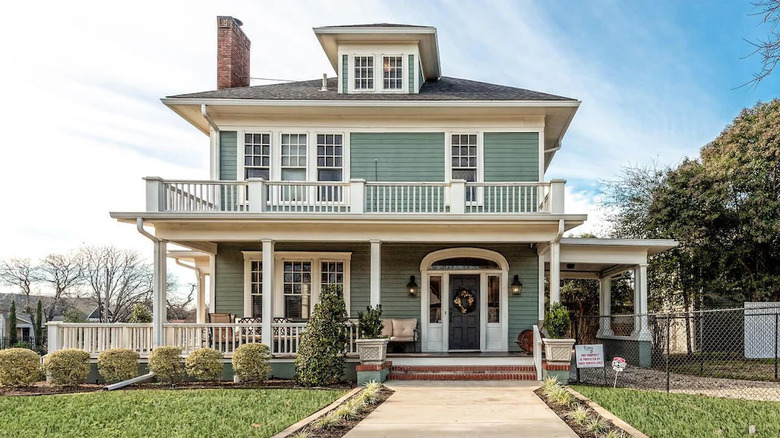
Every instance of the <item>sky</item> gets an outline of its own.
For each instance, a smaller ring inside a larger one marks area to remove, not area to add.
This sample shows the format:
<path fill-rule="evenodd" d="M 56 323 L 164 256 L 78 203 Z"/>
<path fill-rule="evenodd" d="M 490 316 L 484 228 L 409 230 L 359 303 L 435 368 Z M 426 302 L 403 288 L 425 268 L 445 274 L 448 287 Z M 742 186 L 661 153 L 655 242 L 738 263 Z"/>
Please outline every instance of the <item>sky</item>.
<path fill-rule="evenodd" d="M 152 259 L 152 245 L 131 226 L 111 220 L 108 211 L 138 211 L 144 208 L 144 176 L 184 179 L 208 179 L 208 138 L 160 103 L 161 97 L 216 88 L 216 15 L 231 15 L 240 19 L 252 43 L 251 68 L 252 77 L 306 80 L 335 75 L 311 29 L 316 26 L 384 22 L 437 26 L 443 75 L 520 87 L 579 99 L 583 102 L 545 178 L 567 178 L 567 213 L 589 213 L 589 222 L 575 231 L 604 233 L 603 214 L 598 208 L 600 182 L 615 177 L 623 166 L 637 164 L 674 165 L 716 137 L 742 108 L 780 96 L 780 70 L 756 87 L 742 87 L 761 66 L 749 42 L 764 38 L 768 31 L 749 0 L 708 2 L 630 1 L 337 1 L 173 1 L 93 2 L 12 2 L 1 7 L 6 20 L 0 28 L 0 46 L 4 61 L 0 74 L 4 95 L 0 108 L 1 139 L 0 178 L 4 199 L 0 213 L 0 258 L 39 257 L 88 245 L 110 244 L 138 250 Z M 193 281 L 191 272 L 171 267 L 184 284 Z"/>

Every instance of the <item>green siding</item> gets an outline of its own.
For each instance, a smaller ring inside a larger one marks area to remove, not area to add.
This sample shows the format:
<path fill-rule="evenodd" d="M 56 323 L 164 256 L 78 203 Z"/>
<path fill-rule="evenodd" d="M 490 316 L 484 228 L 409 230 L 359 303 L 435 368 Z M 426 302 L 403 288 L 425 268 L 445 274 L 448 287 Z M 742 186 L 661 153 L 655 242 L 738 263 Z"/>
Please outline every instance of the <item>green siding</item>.
<path fill-rule="evenodd" d="M 403 182 L 444 182 L 444 133 L 351 133 L 350 140 L 351 177 L 364 179 L 368 181 Z"/>
<path fill-rule="evenodd" d="M 539 181 L 539 153 L 538 132 L 524 132 L 520 133 L 484 133 L 484 178 L 486 182 L 510 182 Z"/>
<path fill-rule="evenodd" d="M 411 54 L 408 56 L 409 60 L 408 64 L 409 74 L 409 92 L 410 94 L 415 92 L 414 76 L 414 68 L 415 64 L 414 60 L 414 56 L 415 55 Z"/>
<path fill-rule="evenodd" d="M 420 318 L 421 295 L 410 296 L 405 287 L 411 275 L 415 275 L 417 283 L 421 286 L 420 262 L 430 252 L 453 246 L 432 244 L 393 244 L 387 243 L 382 245 L 382 262 L 381 299 L 384 316 L 392 318 Z M 488 249 L 501 253 L 509 263 L 509 279 L 518 274 L 523 287 L 521 296 L 508 295 L 508 344 L 511 351 L 519 350 L 514 341 L 522 330 L 529 329 L 537 322 L 538 296 L 538 258 L 534 250 L 523 244 L 498 244 L 494 245 L 462 245 Z M 217 312 L 225 312 L 243 315 L 243 250 L 260 250 L 262 245 L 258 243 L 220 244 L 216 258 L 215 293 L 215 308 Z M 276 243 L 275 251 L 318 251 L 351 252 L 351 313 L 353 318 L 369 304 L 370 258 L 370 245 L 366 243 Z"/>
<path fill-rule="evenodd" d="M 219 178 L 221 180 L 237 180 L 237 132 L 233 131 L 220 131 L 219 135 L 220 145 L 219 153 L 220 157 L 220 164 L 219 169 L 220 173 Z"/>
<path fill-rule="evenodd" d="M 348 55 L 343 55 L 342 58 L 342 92 L 346 94 L 348 91 L 348 66 L 349 68 L 348 59 Z"/>

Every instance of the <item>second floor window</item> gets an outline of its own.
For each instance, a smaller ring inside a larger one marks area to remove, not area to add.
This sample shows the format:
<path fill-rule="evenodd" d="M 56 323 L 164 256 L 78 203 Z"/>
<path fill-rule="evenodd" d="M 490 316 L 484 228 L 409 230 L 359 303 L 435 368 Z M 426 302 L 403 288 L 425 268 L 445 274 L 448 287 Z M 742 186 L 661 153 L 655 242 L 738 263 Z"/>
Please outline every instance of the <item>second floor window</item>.
<path fill-rule="evenodd" d="M 374 88 L 374 60 L 373 56 L 354 56 L 354 70 L 355 76 L 354 88 L 360 90 L 369 90 Z"/>
<path fill-rule="evenodd" d="M 270 167 L 270 134 L 260 134 L 246 133 L 245 138 L 244 161 L 245 179 L 254 178 L 262 178 L 268 181 L 270 175 L 269 171 Z"/>
<path fill-rule="evenodd" d="M 451 156 L 452 164 L 452 179 L 462 179 L 468 182 L 475 182 L 477 177 L 478 164 L 477 155 L 477 135 L 473 134 L 456 134 L 452 136 Z M 466 192 L 466 202 L 472 202 L 477 201 L 475 187 L 469 187 Z"/>
<path fill-rule="evenodd" d="M 287 181 L 306 181 L 307 152 L 307 134 L 282 134 L 281 139 L 281 162 L 282 180 Z"/>
<path fill-rule="evenodd" d="M 398 56 L 383 56 L 383 85 L 384 89 L 402 89 L 403 84 L 402 73 L 402 57 Z"/>

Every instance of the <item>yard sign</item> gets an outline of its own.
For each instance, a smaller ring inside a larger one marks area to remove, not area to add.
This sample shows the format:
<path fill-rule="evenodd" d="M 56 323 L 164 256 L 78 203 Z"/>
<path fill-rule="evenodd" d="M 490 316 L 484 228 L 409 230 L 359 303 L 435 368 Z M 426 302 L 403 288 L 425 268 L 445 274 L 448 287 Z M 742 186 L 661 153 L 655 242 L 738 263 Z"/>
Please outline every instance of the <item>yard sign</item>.
<path fill-rule="evenodd" d="M 604 353 L 602 344 L 594 344 L 592 345 L 576 345 L 575 348 L 577 368 L 604 368 Z"/>

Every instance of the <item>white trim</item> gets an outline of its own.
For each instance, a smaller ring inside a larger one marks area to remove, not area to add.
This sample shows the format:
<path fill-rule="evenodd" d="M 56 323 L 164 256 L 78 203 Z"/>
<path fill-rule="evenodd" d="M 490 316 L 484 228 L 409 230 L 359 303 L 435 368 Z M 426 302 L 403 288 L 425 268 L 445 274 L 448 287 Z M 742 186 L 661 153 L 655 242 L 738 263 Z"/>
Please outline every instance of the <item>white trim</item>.
<path fill-rule="evenodd" d="M 199 104 L 234 106 L 250 106 L 299 107 L 303 106 L 326 107 L 453 107 L 486 107 L 490 108 L 501 107 L 535 108 L 540 107 L 563 108 L 578 108 L 582 102 L 577 100 L 565 101 L 525 100 L 480 101 L 460 100 L 433 101 L 421 100 L 405 100 L 401 101 L 385 100 L 369 100 L 353 101 L 340 99 L 336 100 L 273 100 L 251 99 L 201 98 L 166 98 L 161 101 L 167 105 L 192 105 Z"/>
<path fill-rule="evenodd" d="M 430 327 L 430 276 L 442 276 L 441 296 L 442 308 L 442 351 L 449 351 L 449 307 L 443 304 L 449 302 L 449 275 L 476 274 L 480 275 L 480 351 L 508 351 L 508 278 L 509 264 L 503 255 L 494 251 L 480 248 L 465 247 L 461 248 L 449 248 L 432 252 L 425 256 L 420 264 L 421 278 L 421 329 L 422 351 L 428 352 L 428 331 Z M 487 315 L 487 275 L 500 275 L 500 299 L 499 304 L 501 313 L 499 317 L 500 337 L 500 346 L 498 350 L 487 350 L 487 337 L 488 328 Z M 472 257 L 486 259 L 496 262 L 500 269 L 471 270 L 430 270 L 431 265 L 437 261 L 454 257 Z"/>
<path fill-rule="evenodd" d="M 371 307 L 381 304 L 381 246 L 382 242 L 378 240 L 370 240 L 370 288 L 369 293 L 370 299 L 369 303 Z"/>

